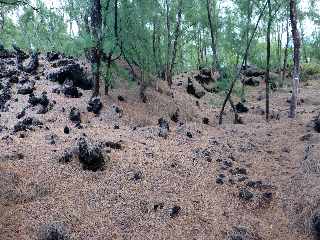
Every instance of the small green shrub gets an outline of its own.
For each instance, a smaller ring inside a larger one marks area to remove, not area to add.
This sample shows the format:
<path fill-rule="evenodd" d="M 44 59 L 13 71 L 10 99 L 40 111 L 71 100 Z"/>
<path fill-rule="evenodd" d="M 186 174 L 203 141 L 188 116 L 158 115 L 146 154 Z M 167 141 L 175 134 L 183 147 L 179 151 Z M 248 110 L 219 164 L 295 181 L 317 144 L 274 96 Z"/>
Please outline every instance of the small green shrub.
<path fill-rule="evenodd" d="M 301 80 L 303 81 L 307 81 L 320 75 L 320 64 L 312 62 L 313 63 L 310 63 L 302 64 L 301 69 Z"/>

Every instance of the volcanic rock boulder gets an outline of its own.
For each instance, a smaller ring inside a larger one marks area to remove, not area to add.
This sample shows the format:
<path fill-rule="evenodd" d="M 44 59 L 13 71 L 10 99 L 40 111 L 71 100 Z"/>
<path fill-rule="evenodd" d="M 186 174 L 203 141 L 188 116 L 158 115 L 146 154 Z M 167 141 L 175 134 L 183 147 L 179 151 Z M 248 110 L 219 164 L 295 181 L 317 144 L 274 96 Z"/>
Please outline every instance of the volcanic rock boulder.
<path fill-rule="evenodd" d="M 244 227 L 234 227 L 233 230 L 228 233 L 227 232 L 226 240 L 260 240 L 261 238 L 255 234 L 253 233 L 248 229 Z"/>
<path fill-rule="evenodd" d="M 181 211 L 181 207 L 176 205 L 174 207 L 170 209 L 170 217 L 173 218 L 177 217 Z"/>
<path fill-rule="evenodd" d="M 30 62 L 28 63 L 26 67 L 23 68 L 24 71 L 28 73 L 35 73 L 39 65 L 39 59 L 38 57 L 39 53 L 37 52 L 33 52 L 35 53 L 32 53 Z"/>
<path fill-rule="evenodd" d="M 72 80 L 75 86 L 83 89 L 88 90 L 92 88 L 92 82 L 88 80 L 85 76 L 84 72 L 80 65 L 81 64 L 75 63 L 56 68 L 49 71 L 46 76 L 48 80 L 62 84 L 64 83 L 66 79 Z"/>
<path fill-rule="evenodd" d="M 250 110 L 242 103 L 240 102 L 235 106 L 238 113 L 246 113 Z"/>
<path fill-rule="evenodd" d="M 242 200 L 247 201 L 251 201 L 253 199 L 254 195 L 254 194 L 245 188 L 241 188 L 243 189 L 240 189 L 239 194 L 239 198 Z"/>
<path fill-rule="evenodd" d="M 2 112 L 7 111 L 6 103 L 10 100 L 12 95 L 11 94 L 11 88 L 9 83 L 7 83 L 3 88 L 1 91 L 0 96 L 0 112 Z"/>
<path fill-rule="evenodd" d="M 195 78 L 201 85 L 206 91 L 210 92 L 214 92 L 216 91 L 216 87 L 215 83 L 220 79 L 220 73 L 217 71 L 213 71 L 213 69 L 211 69 L 203 68 L 205 69 L 201 69 L 197 75 L 196 74 Z"/>
<path fill-rule="evenodd" d="M 34 118 L 28 117 L 23 120 L 18 122 L 14 127 L 14 131 L 15 133 L 17 132 L 29 130 L 33 130 L 34 128 L 35 127 L 44 125 L 40 121 Z"/>
<path fill-rule="evenodd" d="M 165 138 L 167 138 L 169 133 L 169 124 L 164 118 L 160 118 L 158 121 L 159 127 L 159 136 Z"/>
<path fill-rule="evenodd" d="M 35 106 L 40 105 L 41 107 L 38 112 L 38 114 L 44 114 L 48 112 L 49 110 L 49 104 L 50 102 L 45 92 L 44 91 L 40 97 L 36 97 L 32 92 L 29 96 L 29 98 L 28 102 L 32 105 L 30 106 Z"/>
<path fill-rule="evenodd" d="M 63 224 L 57 223 L 53 223 L 55 224 L 50 224 L 42 227 L 41 231 L 40 229 L 39 240 L 69 240 L 71 239 L 68 234 Z"/>
<path fill-rule="evenodd" d="M 25 115 L 26 113 L 24 108 L 21 112 L 16 115 L 16 118 L 19 119 L 23 118 Z"/>
<path fill-rule="evenodd" d="M 256 66 L 252 65 L 248 65 L 248 66 L 245 67 L 245 65 L 242 69 L 242 74 L 247 77 L 262 77 L 260 76 L 264 77 L 265 73 L 265 71 L 260 69 Z"/>
<path fill-rule="evenodd" d="M 101 110 L 103 105 L 102 104 L 100 97 L 92 97 L 89 102 L 87 108 L 88 111 L 91 112 L 96 113 L 94 114 L 99 114 Z"/>
<path fill-rule="evenodd" d="M 83 170 L 87 170 L 94 171 L 103 170 L 105 165 L 105 159 L 103 155 L 100 147 L 89 142 L 88 141 L 85 137 L 81 137 L 79 140 L 78 144 L 79 150 L 79 160 L 82 165 Z"/>
<path fill-rule="evenodd" d="M 191 79 L 192 78 L 188 78 L 187 93 L 194 96 L 195 97 L 199 99 L 203 97 L 205 94 L 205 92 L 204 91 L 196 90 L 196 88 L 195 88 Z"/>
<path fill-rule="evenodd" d="M 23 61 L 24 60 L 26 59 L 30 56 L 27 54 L 22 50 L 15 44 L 12 44 L 12 46 L 16 53 L 16 55 L 19 55 Z"/>
<path fill-rule="evenodd" d="M 15 55 L 11 52 L 10 52 L 4 48 L 4 47 L 0 42 L 0 59 L 11 58 L 15 57 L 13 56 Z"/>
<path fill-rule="evenodd" d="M 179 120 L 179 111 L 180 113 L 179 109 L 176 109 L 176 111 L 170 114 L 170 118 L 173 122 L 177 123 Z"/>
<path fill-rule="evenodd" d="M 58 60 L 60 56 L 60 54 L 55 52 L 47 52 L 46 55 L 46 60 L 50 62 L 53 61 Z"/>
<path fill-rule="evenodd" d="M 23 80 L 19 81 L 19 83 L 17 85 L 17 93 L 23 95 L 25 95 L 33 93 L 35 84 L 35 82 L 25 77 Z"/>
<path fill-rule="evenodd" d="M 261 77 L 250 77 L 243 80 L 244 85 L 256 87 L 259 86 L 262 79 Z"/>
<path fill-rule="evenodd" d="M 320 115 L 316 117 L 313 121 L 313 127 L 316 132 L 320 133 Z"/>
<path fill-rule="evenodd" d="M 61 89 L 61 92 L 67 97 L 73 98 L 77 98 L 81 97 L 81 92 L 80 94 L 78 90 L 75 86 L 73 82 L 74 81 L 72 81 L 68 79 L 66 79 Z"/>
<path fill-rule="evenodd" d="M 14 76 L 18 75 L 18 71 L 14 69 L 3 69 L 5 70 L 1 70 L 0 73 L 0 78 L 8 78 L 6 77 L 10 78 Z"/>
<path fill-rule="evenodd" d="M 17 46 L 14 44 L 12 44 L 12 46 L 16 53 L 16 63 L 17 69 L 22 71 L 23 70 L 24 70 L 23 64 L 23 60 L 27 59 L 29 56 Z"/>
<path fill-rule="evenodd" d="M 70 128 L 67 126 L 64 127 L 64 132 L 65 134 L 69 134 L 70 132 Z"/>
<path fill-rule="evenodd" d="M 313 231 L 316 238 L 316 239 L 320 239 L 320 212 L 318 212 L 315 214 L 314 215 L 312 219 L 312 231 Z"/>
<path fill-rule="evenodd" d="M 81 116 L 80 112 L 77 108 L 73 107 L 70 112 L 69 117 L 70 120 L 75 123 L 81 123 Z"/>
<path fill-rule="evenodd" d="M 210 121 L 209 118 L 205 117 L 202 119 L 203 124 L 208 125 Z"/>

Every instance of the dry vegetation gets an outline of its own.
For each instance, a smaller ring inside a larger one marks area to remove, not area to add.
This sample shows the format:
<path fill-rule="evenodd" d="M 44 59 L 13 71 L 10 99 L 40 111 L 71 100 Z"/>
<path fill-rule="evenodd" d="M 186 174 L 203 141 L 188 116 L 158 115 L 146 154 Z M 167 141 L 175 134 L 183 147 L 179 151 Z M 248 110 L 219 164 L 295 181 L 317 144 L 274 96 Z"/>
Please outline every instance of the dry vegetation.
<path fill-rule="evenodd" d="M 0 123 L 3 129 L 0 133 L 0 238 L 4 240 L 19 239 L 51 239 L 46 235 L 65 236 L 60 239 L 208 239 L 285 240 L 292 239 L 303 240 L 312 239 L 313 222 L 315 214 L 319 211 L 319 155 L 320 151 L 319 133 L 315 132 L 311 123 L 319 111 L 319 82 L 311 81 L 301 91 L 302 102 L 297 120 L 288 120 L 287 115 L 289 90 L 283 90 L 272 93 L 273 120 L 266 124 L 262 110 L 265 102 L 260 100 L 264 90 L 262 86 L 249 88 L 247 103 L 250 112 L 241 114 L 244 124 L 234 125 L 232 112 L 228 109 L 224 125 L 219 126 L 217 116 L 220 110 L 208 103 L 217 100 L 218 95 L 207 94 L 199 100 L 186 92 L 188 73 L 176 77 L 171 90 L 161 81 L 159 85 L 160 92 L 149 88 L 146 93 L 148 102 L 141 103 L 138 87 L 128 87 L 125 82 L 103 99 L 104 106 L 99 116 L 87 112 L 87 104 L 91 95 L 90 91 L 79 90 L 84 94 L 79 98 L 70 98 L 51 92 L 59 84 L 48 81 L 41 73 L 50 65 L 41 57 L 39 72 L 40 79 L 35 81 L 35 95 L 39 97 L 44 90 L 52 106 L 46 114 L 37 114 L 38 106 L 26 109 L 26 117 L 33 117 L 42 122 L 43 126 L 20 132 L 12 131 L 17 122 L 16 116 L 28 103 L 28 95 L 16 94 L 16 83 L 12 88 L 13 96 L 9 102 L 10 106 L 6 112 L 1 112 Z M 102 152 L 105 158 L 104 171 L 83 171 L 76 154 L 67 163 L 59 161 L 67 150 L 76 146 L 79 139 L 84 133 L 88 139 L 107 145 Z M 159 137 L 158 118 L 165 118 L 171 127 L 166 139 Z M 69 113 L 72 107 L 78 108 L 81 114 L 81 128 L 69 120 Z M 179 108 L 176 122 L 170 120 Z M 65 126 L 69 126 L 70 134 L 63 133 Z M 115 147 L 109 143 L 121 144 L 121 149 Z M 210 124 L 203 124 L 204 118 L 208 118 Z"/>

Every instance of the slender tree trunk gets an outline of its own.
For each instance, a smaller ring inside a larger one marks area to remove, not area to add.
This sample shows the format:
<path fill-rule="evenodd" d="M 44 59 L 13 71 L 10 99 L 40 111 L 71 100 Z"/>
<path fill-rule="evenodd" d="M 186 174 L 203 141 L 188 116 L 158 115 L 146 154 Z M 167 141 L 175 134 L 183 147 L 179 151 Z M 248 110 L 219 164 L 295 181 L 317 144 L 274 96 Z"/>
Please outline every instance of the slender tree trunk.
<path fill-rule="evenodd" d="M 94 87 L 93 92 L 93 96 L 97 96 L 99 95 L 100 87 L 100 69 L 101 63 L 102 43 L 101 45 L 102 39 L 102 32 L 101 34 L 102 26 L 102 20 L 101 5 L 100 0 L 92 0 L 91 15 L 91 26 L 94 43 L 94 46 L 91 51 L 91 64 L 93 77 Z"/>
<path fill-rule="evenodd" d="M 169 87 L 170 86 L 172 85 L 172 81 L 170 78 L 170 59 L 171 41 L 171 36 L 170 30 L 171 32 L 170 21 L 170 11 L 169 2 L 170 1 L 166 0 L 165 5 L 166 3 L 166 18 L 167 36 L 167 45 L 166 62 L 165 79 L 168 83 Z"/>
<path fill-rule="evenodd" d="M 266 2 L 260 12 L 260 14 L 255 26 L 255 27 L 252 33 L 249 41 L 246 47 L 246 49 L 243 57 L 242 62 L 238 70 L 234 80 L 232 82 L 230 88 L 227 92 L 227 94 L 224 101 L 220 112 L 219 119 L 219 124 L 221 125 L 223 121 L 223 116 L 226 105 L 228 101 L 230 102 L 231 95 L 233 91 L 233 89 L 236 83 L 240 76 L 242 68 L 244 65 L 245 59 L 249 52 L 250 46 L 254 38 L 258 28 L 260 22 L 264 14 L 265 10 L 267 6 L 267 2 Z"/>
<path fill-rule="evenodd" d="M 301 41 L 303 54 L 303 58 L 305 63 L 308 63 L 308 59 L 307 55 L 306 46 L 304 39 L 304 34 L 303 27 L 300 21 L 301 36 Z"/>
<path fill-rule="evenodd" d="M 269 14 L 268 20 L 267 37 L 267 61 L 266 80 L 266 120 L 269 121 L 269 114 L 270 108 L 269 110 L 270 101 L 269 103 L 270 85 L 270 65 L 271 47 L 271 33 L 272 17 L 272 13 L 271 0 L 268 0 L 268 4 Z"/>
<path fill-rule="evenodd" d="M 178 47 L 178 42 L 180 34 L 181 21 L 182 15 L 182 0 L 180 0 L 179 3 L 179 7 L 178 12 L 177 21 L 174 38 L 173 49 L 171 62 L 169 74 L 170 83 L 169 86 L 173 85 L 172 84 L 173 71 L 174 69 L 176 58 Z"/>
<path fill-rule="evenodd" d="M 212 16 L 211 9 L 212 9 L 211 2 L 213 0 L 207 0 L 207 12 L 209 24 L 210 31 L 211 37 L 211 43 L 213 62 L 213 68 L 216 70 L 220 69 L 219 68 L 219 62 L 217 54 L 217 46 L 216 37 L 214 32 L 214 28 L 212 20 Z"/>
<path fill-rule="evenodd" d="M 286 44 L 284 52 L 284 58 L 282 74 L 282 81 L 281 85 L 283 86 L 284 84 L 286 71 L 287 69 L 288 55 L 288 51 L 290 39 L 289 28 L 289 16 L 287 19 L 286 32 L 287 34 L 286 39 L 287 37 Z"/>
<path fill-rule="evenodd" d="M 293 56 L 294 66 L 292 84 L 293 85 L 291 102 L 290 107 L 289 118 L 296 118 L 296 113 L 298 98 L 299 89 L 300 73 L 300 46 L 301 48 L 300 36 L 297 25 L 298 20 L 297 17 L 297 10 L 296 1 L 294 0 L 290 0 L 290 16 L 292 28 L 292 35 L 294 47 L 294 54 Z"/>
<path fill-rule="evenodd" d="M 250 39 L 250 28 L 252 16 L 252 5 L 250 0 L 249 0 L 247 4 L 247 18 L 246 35 L 246 44 L 247 46 Z M 247 68 L 248 64 L 249 52 L 246 56 L 245 61 L 245 68 Z"/>
<path fill-rule="evenodd" d="M 155 71 L 157 74 L 158 76 L 158 69 L 157 58 L 156 43 L 156 28 L 157 28 L 156 26 L 157 22 L 156 24 L 156 19 L 154 16 L 153 22 L 153 26 L 152 41 L 153 57 L 155 67 Z"/>

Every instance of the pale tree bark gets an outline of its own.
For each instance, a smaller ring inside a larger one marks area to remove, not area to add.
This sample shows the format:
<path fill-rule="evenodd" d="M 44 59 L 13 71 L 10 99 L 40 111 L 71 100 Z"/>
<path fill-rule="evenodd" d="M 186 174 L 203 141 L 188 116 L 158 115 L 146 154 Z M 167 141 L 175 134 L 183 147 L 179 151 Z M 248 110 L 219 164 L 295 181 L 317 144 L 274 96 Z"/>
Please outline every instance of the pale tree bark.
<path fill-rule="evenodd" d="M 301 42 L 297 24 L 298 21 L 297 16 L 297 10 L 296 1 L 294 0 L 290 0 L 290 15 L 292 30 L 292 35 L 294 47 L 294 52 L 293 56 L 294 66 L 292 84 L 292 94 L 290 108 L 289 114 L 289 118 L 296 118 L 296 113 L 298 98 L 299 91 L 300 71 L 300 52 Z"/>

